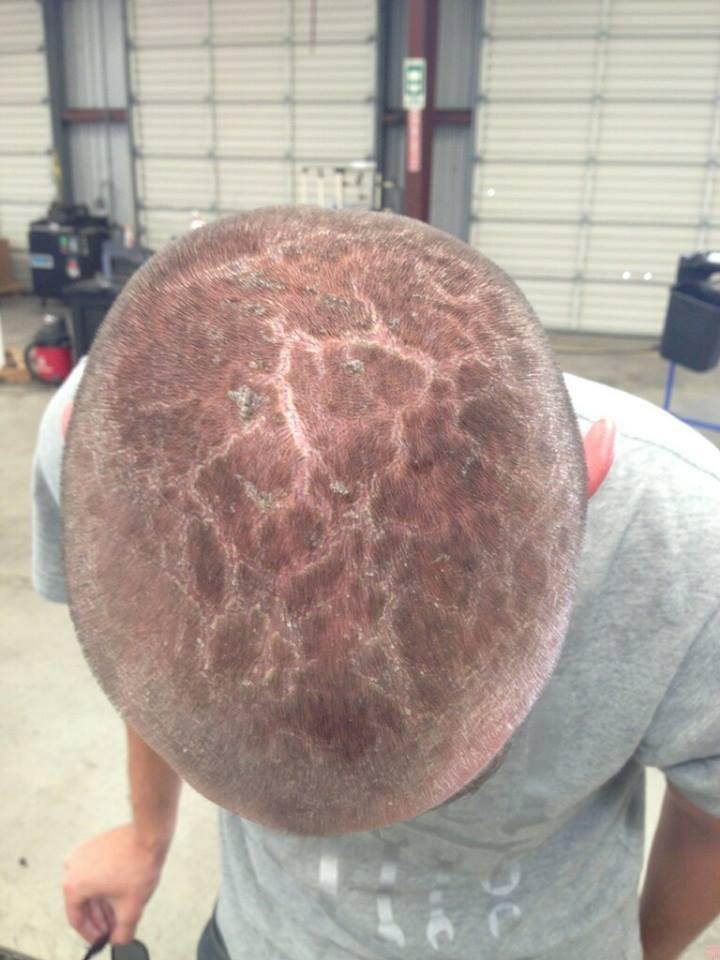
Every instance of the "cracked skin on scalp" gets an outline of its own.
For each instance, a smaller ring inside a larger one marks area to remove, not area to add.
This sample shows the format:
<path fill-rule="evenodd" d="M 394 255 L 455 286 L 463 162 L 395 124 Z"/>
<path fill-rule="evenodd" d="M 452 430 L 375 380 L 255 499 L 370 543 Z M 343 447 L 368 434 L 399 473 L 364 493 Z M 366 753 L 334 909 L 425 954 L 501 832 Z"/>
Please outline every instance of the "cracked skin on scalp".
<path fill-rule="evenodd" d="M 565 635 L 585 514 L 585 475 L 580 439 L 564 386 L 541 326 L 521 292 L 499 268 L 470 247 L 423 224 L 396 215 L 271 208 L 217 222 L 169 244 L 131 279 L 98 334 L 76 401 L 65 454 L 63 485 L 66 563 L 72 616 L 85 654 L 100 684 L 121 714 L 184 778 L 217 803 L 256 821 L 295 833 L 328 834 L 405 820 L 442 802 L 492 760 L 525 716 L 553 669 Z"/>

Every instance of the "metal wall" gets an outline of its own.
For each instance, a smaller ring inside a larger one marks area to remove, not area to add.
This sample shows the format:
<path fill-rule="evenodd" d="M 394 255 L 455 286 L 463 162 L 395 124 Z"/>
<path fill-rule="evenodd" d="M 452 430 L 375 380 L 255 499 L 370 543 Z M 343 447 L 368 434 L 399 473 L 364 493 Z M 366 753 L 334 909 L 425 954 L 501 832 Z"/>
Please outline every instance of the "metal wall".
<path fill-rule="evenodd" d="M 438 0 L 438 41 L 435 86 L 435 107 L 439 109 L 474 109 L 478 54 L 480 43 L 481 3 L 477 0 Z M 473 163 L 473 140 L 471 127 L 456 124 L 436 127 L 433 142 L 430 223 L 463 239 L 468 240 L 470 225 L 470 198 Z M 387 7 L 387 34 L 385 39 L 387 64 L 385 99 L 388 110 L 400 110 L 402 106 L 402 62 L 407 53 L 407 12 L 405 0 L 389 0 Z M 398 191 L 386 191 L 385 203 L 400 212 L 403 208 L 402 193 L 404 185 L 405 139 L 404 125 L 393 124 L 385 127 L 383 156 L 385 177 L 398 184 Z"/>
<path fill-rule="evenodd" d="M 43 44 L 42 8 L 40 4 L 26 0 L 3 0 L 0 9 L 0 235 L 10 241 L 16 279 L 24 288 L 30 285 L 29 257 L 27 251 L 27 236 L 29 222 L 43 216 L 54 195 L 52 176 L 52 135 L 48 101 L 47 72 Z"/>
<path fill-rule="evenodd" d="M 73 108 L 126 109 L 127 95 L 123 18 L 123 0 L 63 0 L 64 63 L 67 106 Z M 94 212 L 107 215 L 122 224 L 133 224 L 134 204 L 129 132 L 127 124 L 120 122 L 76 122 L 65 127 L 69 139 L 72 188 L 74 201 L 87 203 Z"/>
<path fill-rule="evenodd" d="M 304 166 L 316 165 L 332 166 L 376 157 L 377 13 L 375 0 L 174 0 L 128 0 L 128 23 L 139 200 L 144 243 L 155 247 L 187 229 L 194 210 L 204 219 L 265 204 L 294 203 L 298 198 L 298 183 Z"/>
<path fill-rule="evenodd" d="M 438 109 L 473 109 L 475 102 L 475 90 L 480 42 L 481 6 L 480 0 L 439 0 L 438 40 L 435 103 Z M 454 124 L 436 127 L 433 144 L 430 223 L 465 240 L 469 238 L 471 213 L 470 201 L 473 165 L 473 133 L 471 127 Z"/>
<path fill-rule="evenodd" d="M 519 281 L 546 326 L 604 332 L 658 333 L 662 327 L 669 285 L 680 253 L 720 245 L 720 25 L 717 0 L 576 0 L 572 4 L 561 0 L 488 0 L 483 38 L 476 131 L 472 242 L 506 268 Z"/>

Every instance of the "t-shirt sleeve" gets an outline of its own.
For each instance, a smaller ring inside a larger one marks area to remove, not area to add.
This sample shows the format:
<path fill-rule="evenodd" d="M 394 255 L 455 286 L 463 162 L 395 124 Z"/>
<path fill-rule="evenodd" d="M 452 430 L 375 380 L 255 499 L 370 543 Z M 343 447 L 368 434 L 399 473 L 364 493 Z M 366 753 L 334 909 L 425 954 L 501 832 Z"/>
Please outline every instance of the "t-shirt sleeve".
<path fill-rule="evenodd" d="M 711 814 L 720 817 L 720 605 L 705 623 L 682 662 L 656 712 L 636 755 L 642 764 L 661 768 L 671 784 L 692 803 Z"/>
<path fill-rule="evenodd" d="M 49 600 L 62 603 L 68 602 L 63 561 L 62 534 L 62 518 L 60 506 L 60 490 L 64 442 L 61 425 L 62 411 L 73 398 L 81 379 L 85 364 L 84 359 L 75 368 L 51 399 L 42 416 L 32 465 L 31 489 L 32 501 L 32 580 L 35 590 Z"/>
<path fill-rule="evenodd" d="M 62 603 L 67 601 L 62 551 L 62 523 L 59 504 L 51 489 L 40 462 L 36 459 L 33 465 L 32 492 L 32 580 L 35 590 L 49 600 Z"/>

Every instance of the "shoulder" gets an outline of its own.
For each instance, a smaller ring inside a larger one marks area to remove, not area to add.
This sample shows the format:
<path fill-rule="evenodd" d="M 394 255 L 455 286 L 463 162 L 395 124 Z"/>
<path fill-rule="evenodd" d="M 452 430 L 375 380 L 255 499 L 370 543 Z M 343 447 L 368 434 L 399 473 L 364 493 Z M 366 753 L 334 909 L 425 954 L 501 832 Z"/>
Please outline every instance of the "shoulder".
<path fill-rule="evenodd" d="M 625 391 L 569 374 L 563 376 L 581 429 L 586 429 L 591 423 L 604 418 L 614 420 L 618 429 L 618 452 L 649 470 L 653 467 L 667 469 L 671 464 L 679 473 L 694 476 L 704 473 L 712 486 L 720 483 L 720 450 L 697 431 L 660 407 Z M 615 460 L 621 466 L 622 456 Z"/>
<path fill-rule="evenodd" d="M 602 418 L 612 419 L 617 425 L 615 459 L 607 478 L 589 506 L 588 525 L 601 526 L 607 535 L 612 527 L 634 528 L 628 542 L 640 539 L 645 546 L 662 544 L 663 552 L 656 560 L 668 562 L 684 553 L 687 564 L 705 557 L 714 561 L 720 536 L 720 450 L 698 432 L 668 412 L 640 398 L 623 391 L 566 374 L 566 380 L 580 428 L 584 432 L 592 422 Z"/>
<path fill-rule="evenodd" d="M 41 473 L 54 498 L 59 502 L 60 486 L 64 440 L 61 421 L 63 411 L 74 398 L 83 377 L 86 361 L 84 356 L 73 369 L 69 376 L 57 390 L 49 402 L 42 416 L 39 427 L 35 457 L 35 471 Z"/>
<path fill-rule="evenodd" d="M 665 562 L 687 548 L 692 556 L 703 553 L 714 556 L 720 536 L 720 450 L 693 428 L 654 404 L 623 391 L 574 376 L 564 375 L 581 431 L 585 432 L 592 422 L 605 418 L 613 420 L 617 426 L 614 462 L 607 478 L 589 505 L 588 526 L 601 525 L 607 534 L 612 527 L 626 528 L 633 524 L 645 544 L 672 539 L 675 549 L 666 544 Z"/>
<path fill-rule="evenodd" d="M 578 607 L 627 638 L 637 633 L 638 649 L 646 649 L 647 636 L 653 636 L 657 647 L 680 654 L 720 603 L 717 551 L 720 540 L 720 450 L 692 428 L 660 408 L 629 393 L 566 374 L 566 382 L 581 430 L 585 432 L 591 423 L 604 417 L 614 420 L 618 429 L 614 463 L 603 485 L 589 503 L 579 583 Z"/>

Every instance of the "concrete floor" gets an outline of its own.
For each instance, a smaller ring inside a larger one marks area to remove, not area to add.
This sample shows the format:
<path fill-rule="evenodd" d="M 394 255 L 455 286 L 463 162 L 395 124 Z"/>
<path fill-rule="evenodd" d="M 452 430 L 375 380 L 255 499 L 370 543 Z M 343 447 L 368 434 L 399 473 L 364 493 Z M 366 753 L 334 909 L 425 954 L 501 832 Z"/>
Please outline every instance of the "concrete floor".
<path fill-rule="evenodd" d="M 48 960 L 73 960 L 82 955 L 82 942 L 65 920 L 60 887 L 63 856 L 78 843 L 128 818 L 123 727 L 94 682 L 82 656 L 65 607 L 47 602 L 34 593 L 30 581 L 30 520 L 29 475 L 38 422 L 54 388 L 36 383 L 27 385 L 0 385 L 0 427 L 3 452 L 0 461 L 0 568 L 0 672 L 4 690 L 0 703 L 0 751 L 5 782 L 0 812 L 0 944 Z M 142 920 L 139 934 L 152 950 L 153 960 L 176 960 L 193 957 L 196 939 L 212 908 L 216 892 L 218 865 L 215 808 L 185 787 L 177 835 L 161 883 Z M 649 340 L 553 335 L 562 369 L 628 390 L 661 404 L 666 367 Z M 679 373 L 674 410 L 702 419 L 720 419 L 720 370 L 707 374 Z M 40 324 L 43 312 L 34 298 L 19 297 L 0 300 L 6 346 L 23 346 Z M 660 774 L 649 772 L 648 834 L 654 829 L 664 786 Z M 705 945 L 720 944 L 720 921 L 684 954 L 688 960 L 702 960 Z"/>

